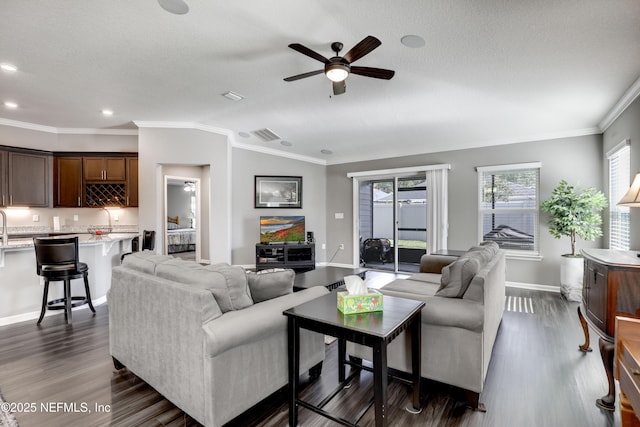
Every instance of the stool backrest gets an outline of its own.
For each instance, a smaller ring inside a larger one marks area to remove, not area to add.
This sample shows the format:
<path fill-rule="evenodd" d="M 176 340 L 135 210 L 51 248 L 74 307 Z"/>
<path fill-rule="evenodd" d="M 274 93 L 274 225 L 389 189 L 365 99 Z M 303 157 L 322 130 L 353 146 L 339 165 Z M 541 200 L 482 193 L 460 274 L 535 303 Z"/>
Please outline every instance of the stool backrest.
<path fill-rule="evenodd" d="M 49 238 L 33 237 L 36 256 L 37 274 L 41 275 L 42 269 L 48 266 L 62 267 L 67 266 L 71 269 L 79 270 L 80 266 L 78 251 L 78 236 L 73 237 L 57 238 Z"/>
<path fill-rule="evenodd" d="M 143 250 L 153 250 L 155 246 L 155 234 L 156 234 L 155 230 L 144 230 L 143 235 L 142 251 Z"/>

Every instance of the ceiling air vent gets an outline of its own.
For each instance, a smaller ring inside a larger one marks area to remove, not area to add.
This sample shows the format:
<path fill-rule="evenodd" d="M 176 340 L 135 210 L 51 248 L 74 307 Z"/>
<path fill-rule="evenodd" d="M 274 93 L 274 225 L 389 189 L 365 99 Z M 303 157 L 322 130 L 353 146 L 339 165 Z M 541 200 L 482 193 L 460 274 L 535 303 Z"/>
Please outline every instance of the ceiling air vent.
<path fill-rule="evenodd" d="M 271 130 L 267 128 L 263 128 L 265 129 L 261 129 L 253 131 L 251 132 L 259 138 L 266 142 L 275 141 L 275 140 L 279 140 L 282 138 L 276 134 Z"/>

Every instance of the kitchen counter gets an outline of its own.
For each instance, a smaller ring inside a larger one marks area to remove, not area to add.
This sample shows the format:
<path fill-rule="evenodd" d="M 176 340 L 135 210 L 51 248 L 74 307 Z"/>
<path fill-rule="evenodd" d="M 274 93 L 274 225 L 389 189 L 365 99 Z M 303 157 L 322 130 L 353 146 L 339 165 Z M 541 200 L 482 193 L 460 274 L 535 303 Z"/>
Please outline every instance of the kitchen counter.
<path fill-rule="evenodd" d="M 38 318 L 42 299 L 43 287 L 41 278 L 36 273 L 36 264 L 33 240 L 33 235 L 59 237 L 79 236 L 79 258 L 89 266 L 89 283 L 94 305 L 104 304 L 111 282 L 111 269 L 120 264 L 121 253 L 130 252 L 132 239 L 138 236 L 138 232 L 120 232 L 97 236 L 89 233 L 58 233 L 39 232 L 35 233 L 11 233 L 7 245 L 0 246 L 0 325 L 29 320 Z M 62 297 L 62 282 L 52 282 L 49 293 L 49 300 Z M 72 295 L 84 295 L 84 285 L 82 280 L 74 280 L 70 283 L 72 287 Z M 49 311 L 47 315 L 61 314 Z M 41 324 L 46 327 L 46 317 Z M 86 305 L 76 309 L 88 309 Z"/>

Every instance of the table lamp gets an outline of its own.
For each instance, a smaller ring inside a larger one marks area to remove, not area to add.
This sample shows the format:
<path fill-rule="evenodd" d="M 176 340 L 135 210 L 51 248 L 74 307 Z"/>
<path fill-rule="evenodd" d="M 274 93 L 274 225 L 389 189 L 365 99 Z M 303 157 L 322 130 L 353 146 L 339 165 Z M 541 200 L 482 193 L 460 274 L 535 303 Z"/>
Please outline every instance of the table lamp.
<path fill-rule="evenodd" d="M 626 193 L 617 204 L 619 206 L 636 207 L 640 207 L 640 173 L 637 173 L 629 189 Z M 640 258 L 640 252 L 636 255 Z"/>

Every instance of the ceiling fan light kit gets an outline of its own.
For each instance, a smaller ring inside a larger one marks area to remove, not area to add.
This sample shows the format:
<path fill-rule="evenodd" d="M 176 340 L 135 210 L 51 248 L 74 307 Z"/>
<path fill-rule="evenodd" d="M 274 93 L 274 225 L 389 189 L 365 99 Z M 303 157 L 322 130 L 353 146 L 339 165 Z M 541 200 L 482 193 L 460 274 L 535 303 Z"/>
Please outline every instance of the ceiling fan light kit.
<path fill-rule="evenodd" d="M 342 57 L 338 56 L 344 45 L 338 41 L 331 44 L 331 48 L 337 55 L 329 59 L 318 53 L 298 43 L 289 44 L 290 48 L 309 57 L 325 64 L 324 69 L 309 72 L 288 77 L 283 80 L 289 82 L 324 73 L 328 79 L 332 81 L 334 95 L 342 94 L 346 92 L 346 85 L 345 80 L 351 74 L 355 74 L 375 78 L 389 80 L 394 76 L 395 72 L 391 70 L 369 67 L 357 67 L 351 66 L 352 63 L 366 55 L 381 45 L 381 41 L 373 36 L 367 36 L 356 45 Z"/>

